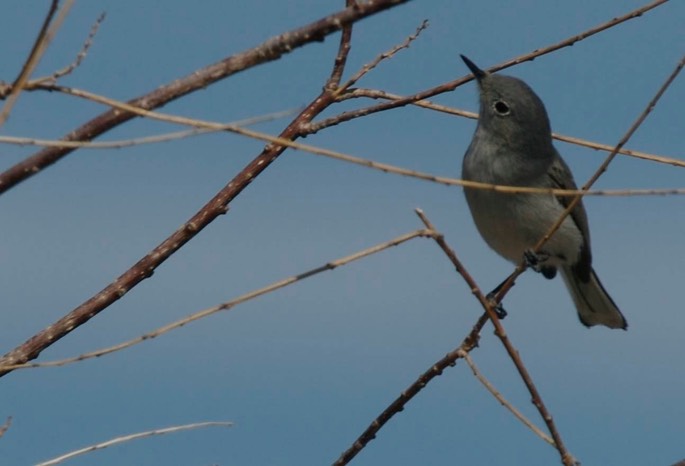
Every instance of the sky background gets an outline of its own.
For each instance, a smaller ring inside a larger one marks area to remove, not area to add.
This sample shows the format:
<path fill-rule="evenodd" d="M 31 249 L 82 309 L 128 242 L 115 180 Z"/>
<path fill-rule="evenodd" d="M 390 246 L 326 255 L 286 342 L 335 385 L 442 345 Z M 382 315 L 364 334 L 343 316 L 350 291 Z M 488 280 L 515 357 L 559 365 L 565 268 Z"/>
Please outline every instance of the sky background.
<path fill-rule="evenodd" d="M 1 464 L 27 465 L 127 433 L 207 420 L 231 420 L 235 427 L 194 431 L 136 441 L 83 456 L 68 464 L 315 465 L 332 463 L 400 392 L 465 337 L 482 311 L 444 255 L 431 240 L 420 239 L 307 280 L 121 352 L 64 367 L 16 371 L 0 379 L 0 421 L 13 415 L 13 424 L 0 441 Z M 669 465 L 685 457 L 683 338 L 685 197 L 592 197 L 585 200 L 591 226 L 595 269 L 630 323 L 628 332 L 581 326 L 561 280 L 548 281 L 531 272 L 521 277 L 504 302 L 510 315 L 503 323 L 553 415 L 570 452 L 586 465 Z M 199 310 L 421 227 L 412 209 L 422 207 L 484 290 L 492 288 L 514 269 L 486 246 L 475 230 L 460 189 L 392 175 L 301 152 L 287 151 L 233 202 L 229 214 L 218 219 L 121 300 L 41 354 L 40 361 L 69 357 L 127 340 Z M 0 196 L 0 291 L 0 352 L 7 352 L 102 289 L 181 225 L 261 151 L 262 143 L 235 135 L 215 134 L 167 143 L 112 150 L 80 150 Z M 153 2 L 77 1 L 34 75 L 47 75 L 72 61 L 98 14 L 108 15 L 84 63 L 61 83 L 126 100 L 342 8 L 343 0 Z M 346 76 L 410 35 L 425 18 L 431 25 L 412 46 L 364 77 L 358 85 L 409 95 L 466 74 L 460 52 L 484 68 L 567 38 L 643 5 L 642 1 L 595 2 L 416 0 L 356 24 Z M 673 1 L 643 16 L 572 46 L 505 71 L 527 81 L 546 103 L 554 131 L 615 145 L 670 73 L 685 50 L 685 2 Z M 558 464 L 558 453 L 513 419 L 460 362 L 426 387 L 352 462 L 357 465 Z M 419 108 L 402 108 L 343 124 L 306 139 L 306 143 L 443 176 L 457 177 L 476 122 Z M 318 94 L 331 69 L 339 33 L 264 65 L 245 71 L 164 107 L 165 112 L 223 122 L 304 106 Z M 56 94 L 24 92 L 0 134 L 57 139 L 104 110 L 101 106 Z M 0 80 L 12 81 L 21 69 L 49 3 L 9 0 L 0 16 Z M 627 147 L 685 160 L 682 141 L 685 80 L 680 76 Z M 472 358 L 503 395 L 539 425 L 543 425 L 501 344 L 487 325 Z M 604 189 L 685 187 L 682 168 L 619 156 L 595 187 Z M 580 185 L 589 178 L 607 154 L 556 142 Z M 128 139 L 182 128 L 157 122 L 134 120 L 104 135 L 102 140 Z M 433 100 L 472 111 L 477 109 L 475 84 L 470 83 Z M 38 151 L 34 147 L 0 146 L 1 170 Z M 277 135 L 289 119 L 256 125 L 256 129 Z M 333 106 L 325 115 L 372 103 L 360 101 Z"/>

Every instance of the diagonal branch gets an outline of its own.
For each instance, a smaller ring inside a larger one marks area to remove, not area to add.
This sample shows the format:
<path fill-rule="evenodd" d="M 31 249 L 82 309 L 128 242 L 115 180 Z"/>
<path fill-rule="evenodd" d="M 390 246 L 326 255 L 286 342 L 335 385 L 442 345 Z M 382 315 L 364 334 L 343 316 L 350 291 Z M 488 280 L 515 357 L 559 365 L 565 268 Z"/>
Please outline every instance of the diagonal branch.
<path fill-rule="evenodd" d="M 297 48 L 315 41 L 323 41 L 325 37 L 359 20 L 411 0 L 373 0 L 351 6 L 307 25 L 272 38 L 253 48 L 231 56 L 158 88 L 151 92 L 130 101 L 131 105 L 146 109 L 154 109 L 195 91 L 204 89 L 209 85 L 236 73 L 263 63 L 275 60 Z M 0 195 L 72 152 L 74 148 L 48 148 L 38 152 L 0 174 Z M 109 130 L 133 118 L 134 114 L 111 109 L 103 113 L 66 135 L 64 139 L 70 141 L 89 141 Z"/>
<path fill-rule="evenodd" d="M 406 405 L 410 401 L 436 377 L 440 376 L 446 369 L 455 365 L 457 360 L 470 351 L 477 347 L 481 331 L 488 320 L 488 316 L 484 313 L 478 320 L 470 332 L 458 347 L 433 364 L 422 374 L 373 420 L 367 428 L 333 464 L 333 466 L 345 466 L 370 442 L 375 439 L 376 435 L 385 424 L 396 414 L 402 411 Z"/>
<path fill-rule="evenodd" d="M 273 144 L 268 144 L 263 151 L 197 212 L 193 217 L 114 281 L 102 290 L 53 324 L 44 329 L 21 345 L 0 358 L 0 366 L 20 364 L 35 358 L 46 348 L 92 318 L 105 308 L 118 300 L 139 283 L 153 274 L 154 270 L 219 216 L 227 213 L 229 203 L 282 153 L 287 147 Z M 284 139 L 296 139 L 299 135 L 299 128 L 302 122 L 314 117 L 334 102 L 333 94 L 325 90 L 300 113 L 278 136 Z M 6 375 L 10 370 L 0 370 L 0 376 Z"/>
<path fill-rule="evenodd" d="M 423 20 L 421 24 L 417 28 L 414 34 L 407 37 L 403 43 L 397 45 L 390 50 L 380 54 L 369 63 L 366 64 L 360 69 L 342 85 L 337 88 L 337 96 L 343 95 L 348 89 L 359 81 L 363 76 L 367 74 L 376 67 L 384 60 L 391 58 L 401 50 L 409 48 L 410 44 L 417 39 L 422 32 L 428 27 L 428 20 Z"/>
<path fill-rule="evenodd" d="M 59 0 L 52 0 L 50 7 L 34 44 L 18 76 L 12 84 L 10 92 L 0 114 L 0 127 L 4 124 L 26 83 L 42 57 L 45 50 L 56 30 L 60 25 L 73 4 L 73 0 L 67 2 L 63 7 L 57 20 L 53 23 L 53 19 L 59 6 Z"/>
<path fill-rule="evenodd" d="M 343 74 L 349 53 L 351 49 L 352 25 L 351 23 L 344 26 L 342 30 L 341 37 L 338 50 L 330 76 L 325 86 L 327 88 L 331 91 L 337 91 Z M 348 8 L 356 6 L 356 0 L 345 0 L 346 6 Z"/>
<path fill-rule="evenodd" d="M 56 71 L 50 76 L 43 80 L 54 83 L 60 78 L 70 74 L 77 68 L 78 68 L 86 57 L 94 41 L 96 35 L 106 16 L 106 13 L 102 12 L 93 24 L 89 33 L 74 61 L 63 68 Z"/>
<path fill-rule="evenodd" d="M 185 326 L 190 323 L 207 317 L 222 311 L 227 311 L 237 306 L 260 296 L 267 294 L 324 272 L 333 270 L 353 262 L 420 237 L 432 237 L 434 232 L 426 229 L 411 232 L 341 258 L 330 261 L 321 266 L 280 280 L 258 289 L 250 291 L 231 300 L 193 313 L 181 319 L 170 323 L 132 339 L 104 348 L 92 351 L 73 357 L 52 361 L 33 363 L 20 364 L 9 366 L 0 366 L 0 370 L 9 370 L 48 367 L 55 367 L 99 357 L 116 352 L 143 342 L 151 340 L 171 331 Z M 0 427 L 0 437 L 2 432 Z"/>
<path fill-rule="evenodd" d="M 417 101 L 424 100 L 436 95 L 449 92 L 473 79 L 472 74 L 463 77 L 397 100 L 343 113 L 316 123 L 309 126 L 309 132 L 313 133 L 330 124 L 332 119 L 336 119 L 336 124 L 383 111 L 412 104 Z M 571 46 L 578 42 L 624 22 L 641 16 L 646 12 L 667 2 L 669 0 L 656 0 L 650 3 L 619 17 L 613 19 L 579 34 L 566 39 L 556 44 L 535 50 L 492 67 L 487 70 L 492 73 L 526 61 L 530 61 L 540 56 L 545 55 L 565 47 Z"/>
<path fill-rule="evenodd" d="M 153 436 L 158 436 L 170 433 L 174 433 L 187 430 L 211 427 L 232 427 L 234 423 L 225 421 L 209 421 L 175 426 L 148 431 L 131 434 L 115 438 L 96 444 L 76 450 L 38 464 L 35 466 L 52 466 L 81 455 L 112 446 L 130 441 Z"/>
<path fill-rule="evenodd" d="M 339 99 L 344 100 L 362 97 L 394 101 L 406 98 L 407 97 L 375 89 L 355 88 L 343 94 Z M 618 153 L 632 157 L 680 167 L 685 167 L 685 160 L 678 159 L 629 149 L 621 148 Z M 463 110 L 445 105 L 438 104 L 428 100 L 421 100 L 410 103 L 411 105 L 472 119 L 478 119 L 478 113 Z M 558 133 L 552 133 L 552 137 L 557 140 L 564 142 L 607 152 L 611 152 L 614 147 L 612 146 Z M 329 127 L 342 123 L 342 114 L 340 115 L 331 117 L 318 123 L 314 123 L 308 126 L 308 131 L 316 132 Z"/>
<path fill-rule="evenodd" d="M 110 305 L 118 300 L 134 287 L 153 274 L 154 270 L 219 216 L 227 213 L 230 202 L 279 156 L 286 150 L 287 146 L 271 143 L 254 159 L 196 213 L 193 217 L 114 281 L 98 293 L 55 322 L 0 358 L 0 366 L 20 364 L 33 360 L 46 348 L 92 318 Z M 323 31 L 335 30 L 364 16 L 403 3 L 409 0 L 377 0 L 343 10 L 342 14 L 333 15 L 313 24 L 318 25 L 319 34 L 323 34 L 320 24 L 327 25 Z M 335 90 L 326 87 L 280 134 L 279 138 L 286 140 L 294 140 L 301 136 L 301 127 L 309 122 L 337 100 Z M 306 34 L 308 38 L 312 35 L 311 26 L 298 29 L 300 35 Z M 12 371 L 0 370 L 0 377 Z M 144 102 L 138 102 L 139 105 L 149 105 Z M 267 53 L 268 49 L 261 51 Z"/>
<path fill-rule="evenodd" d="M 499 391 L 494 386 L 480 371 L 467 352 L 463 352 L 461 356 L 465 361 L 478 381 L 507 409 L 528 428 L 539 437 L 554 447 L 554 440 L 546 434 L 521 413 L 518 409 L 505 399 Z"/>
<path fill-rule="evenodd" d="M 229 124 L 214 122 L 142 109 L 116 100 L 80 89 L 51 85 L 50 89 L 67 94 L 85 98 L 89 100 L 107 105 L 120 110 L 155 120 L 191 126 L 197 129 L 216 131 L 227 131 L 279 145 L 359 165 L 381 171 L 420 179 L 446 185 L 451 185 L 509 193 L 528 193 L 553 194 L 557 196 L 596 195 L 608 196 L 651 195 L 676 195 L 685 194 L 685 189 L 679 188 L 651 189 L 597 190 L 589 191 L 499 185 L 452 178 L 430 174 L 358 157 L 324 148 L 297 142 L 292 140 L 246 128 L 239 123 Z M 39 143 L 52 147 L 107 147 L 112 143 L 89 143 L 66 141 L 40 141 L 0 136 L 0 142 L 25 143 Z M 299 130 L 300 135 L 308 134 L 308 124 L 302 123 Z"/>
<path fill-rule="evenodd" d="M 475 297 L 479 300 L 485 311 L 479 318 L 471 331 L 457 348 L 451 351 L 428 369 L 373 420 L 367 428 L 339 458 L 333 465 L 340 466 L 348 464 L 368 443 L 374 439 L 379 431 L 394 415 L 402 411 L 408 402 L 415 396 L 434 378 L 441 375 L 444 370 L 455 365 L 457 360 L 464 357 L 478 345 L 481 330 L 488 320 L 492 321 L 497 333 L 522 376 L 533 397 L 534 403 L 538 408 L 552 435 L 555 447 L 559 452 L 565 465 L 576 465 L 575 459 L 567 452 L 555 426 L 551 416 L 547 411 L 518 354 L 509 341 L 491 303 L 485 296 L 475 281 L 468 272 L 444 239 L 443 235 L 438 232 L 420 209 L 416 209 L 417 214 L 428 229 L 434 232 L 432 237 L 467 283 Z"/>
<path fill-rule="evenodd" d="M 10 427 L 12 422 L 12 416 L 8 416 L 4 424 L 0 425 L 0 438 L 3 436 Z"/>
<path fill-rule="evenodd" d="M 484 309 L 487 316 L 492 322 L 497 336 L 507 352 L 532 397 L 532 402 L 537 409 L 546 425 L 554 441 L 554 445 L 560 455 L 562 462 L 565 466 L 573 466 L 578 464 L 566 448 L 555 424 L 552 416 L 546 407 L 533 381 L 518 352 L 511 342 L 494 308 L 495 303 L 488 299 L 483 293 L 449 246 L 442 235 L 436 234 L 433 238 L 454 265 Z M 422 211 L 417 209 L 417 214 L 427 228 L 435 231 L 435 228 Z"/>

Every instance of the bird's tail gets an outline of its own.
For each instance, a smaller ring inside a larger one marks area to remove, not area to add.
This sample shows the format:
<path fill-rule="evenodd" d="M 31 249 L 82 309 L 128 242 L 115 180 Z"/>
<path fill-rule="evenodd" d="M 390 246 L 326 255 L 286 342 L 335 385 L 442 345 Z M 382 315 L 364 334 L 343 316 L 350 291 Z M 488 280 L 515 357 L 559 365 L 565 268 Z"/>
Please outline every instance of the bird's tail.
<path fill-rule="evenodd" d="M 561 268 L 562 276 L 574 302 L 577 309 L 580 321 L 586 326 L 603 325 L 610 328 L 616 328 L 627 329 L 628 323 L 616 305 L 602 285 L 594 270 L 592 270 L 588 281 L 583 281 L 579 274 L 574 271 L 572 267 L 568 266 Z"/>

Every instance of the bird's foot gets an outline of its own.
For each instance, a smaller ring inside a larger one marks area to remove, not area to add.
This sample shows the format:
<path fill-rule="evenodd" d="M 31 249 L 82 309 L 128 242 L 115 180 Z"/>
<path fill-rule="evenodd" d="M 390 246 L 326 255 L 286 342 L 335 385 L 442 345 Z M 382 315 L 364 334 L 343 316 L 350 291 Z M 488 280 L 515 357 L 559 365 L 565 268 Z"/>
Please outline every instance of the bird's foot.
<path fill-rule="evenodd" d="M 544 263 L 550 258 L 549 254 L 542 252 L 537 253 L 529 249 L 524 251 L 524 259 L 526 266 L 532 269 L 537 272 L 542 273 L 547 277 L 548 273 L 545 273 L 545 270 L 549 267 L 544 267 Z"/>
<path fill-rule="evenodd" d="M 501 303 L 496 302 L 495 298 L 499 287 L 494 290 L 486 295 L 486 298 L 492 307 L 496 314 L 499 319 L 504 319 L 508 314 Z"/>
<path fill-rule="evenodd" d="M 536 253 L 531 250 L 526 250 L 524 253 L 524 259 L 526 266 L 543 275 L 547 279 L 553 279 L 557 273 L 557 268 L 552 265 L 545 265 L 551 255 L 544 252 Z"/>

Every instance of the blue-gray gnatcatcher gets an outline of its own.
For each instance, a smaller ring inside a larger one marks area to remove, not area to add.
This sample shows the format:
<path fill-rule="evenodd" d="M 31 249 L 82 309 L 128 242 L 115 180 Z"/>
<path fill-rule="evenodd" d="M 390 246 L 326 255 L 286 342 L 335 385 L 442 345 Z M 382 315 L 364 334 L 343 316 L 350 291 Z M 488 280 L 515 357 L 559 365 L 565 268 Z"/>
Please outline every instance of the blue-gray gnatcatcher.
<path fill-rule="evenodd" d="M 572 198 L 541 194 L 510 194 L 481 189 L 465 188 L 465 196 L 477 228 L 488 245 L 503 257 L 517 264 L 526 256 L 547 279 L 553 278 L 559 269 L 577 309 L 580 321 L 588 327 L 600 324 L 612 328 L 627 329 L 627 321 L 606 291 L 593 270 L 587 217 L 583 204 L 579 202 L 554 235 L 546 242 L 536 257 L 531 254 L 532 249 L 564 211 Z M 463 159 L 462 179 L 500 185 L 566 189 L 577 189 L 570 170 L 553 145 L 549 120 L 543 103 L 527 84 L 516 78 L 484 72 L 462 54 L 464 61 L 478 82 L 480 101 L 479 120 L 472 140 Z"/>

